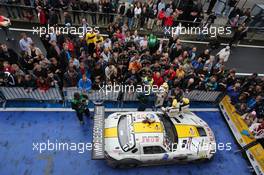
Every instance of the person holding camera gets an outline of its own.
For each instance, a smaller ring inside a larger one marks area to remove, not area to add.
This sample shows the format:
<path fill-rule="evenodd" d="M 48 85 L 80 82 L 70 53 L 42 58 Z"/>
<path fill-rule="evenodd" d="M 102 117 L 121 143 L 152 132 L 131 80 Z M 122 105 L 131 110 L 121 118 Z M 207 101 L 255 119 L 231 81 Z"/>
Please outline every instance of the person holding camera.
<path fill-rule="evenodd" d="M 90 112 L 88 106 L 88 96 L 85 94 L 81 94 L 77 92 L 75 93 L 74 94 L 74 98 L 71 103 L 72 107 L 76 112 L 76 113 L 81 125 L 85 124 L 84 123 L 83 116 L 84 113 L 87 117 L 90 117 Z"/>

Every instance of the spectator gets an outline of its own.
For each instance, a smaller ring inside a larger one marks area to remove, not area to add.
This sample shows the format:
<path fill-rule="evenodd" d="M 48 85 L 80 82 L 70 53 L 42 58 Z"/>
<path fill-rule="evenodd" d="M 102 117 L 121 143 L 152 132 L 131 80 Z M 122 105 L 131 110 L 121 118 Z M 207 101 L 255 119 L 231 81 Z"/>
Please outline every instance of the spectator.
<path fill-rule="evenodd" d="M 205 87 L 206 90 L 211 91 L 216 91 L 218 87 L 217 80 L 218 79 L 214 76 L 210 77 L 210 79 L 206 80 Z"/>
<path fill-rule="evenodd" d="M 182 79 L 184 78 L 185 74 L 184 70 L 182 66 L 178 66 L 180 67 L 176 70 L 176 77 Z"/>
<path fill-rule="evenodd" d="M 239 89 L 240 91 L 240 85 L 241 87 L 240 83 L 237 83 L 232 86 L 230 86 L 227 88 L 227 92 L 230 97 L 233 104 L 236 104 L 238 101 L 239 93 L 240 93 Z"/>
<path fill-rule="evenodd" d="M 161 76 L 160 72 L 157 72 L 153 74 L 153 85 L 155 85 L 159 87 L 164 83 L 164 81 L 162 77 Z"/>
<path fill-rule="evenodd" d="M 153 5 L 152 9 L 150 6 L 148 10 L 148 15 L 149 19 L 148 17 L 147 29 L 152 30 L 153 28 L 154 22 L 155 24 L 155 19 L 157 15 L 158 11 L 157 13 L 157 9 L 156 5 Z"/>
<path fill-rule="evenodd" d="M 79 12 L 75 12 L 80 10 L 80 1 L 78 0 L 73 0 L 71 3 L 71 7 L 73 11 L 73 23 L 76 23 L 76 18 L 77 20 L 77 22 L 80 23 L 80 17 L 78 13 Z M 94 16 L 96 15 L 91 15 Z"/>
<path fill-rule="evenodd" d="M 64 23 L 66 27 L 68 27 L 72 26 L 72 21 L 71 17 L 68 12 L 64 12 L 63 16 L 64 14 Z"/>
<path fill-rule="evenodd" d="M 92 83 L 90 79 L 87 78 L 85 74 L 81 76 L 83 77 L 79 80 L 78 84 L 78 88 L 83 92 L 89 92 L 90 91 L 92 87 Z"/>
<path fill-rule="evenodd" d="M 137 6 L 134 8 L 134 28 L 138 28 L 139 20 L 141 16 L 142 11 L 141 6 L 141 5 L 139 2 L 135 5 Z"/>
<path fill-rule="evenodd" d="M 64 73 L 64 79 L 63 77 L 64 83 L 63 81 L 64 87 L 75 87 L 77 86 L 78 78 L 78 73 L 73 69 L 68 69 L 67 72 Z"/>
<path fill-rule="evenodd" d="M 157 21 L 157 25 L 158 29 L 162 29 L 161 28 L 163 24 L 165 19 L 166 19 L 165 16 L 165 12 L 164 8 L 162 9 L 158 12 L 158 16 L 156 17 L 158 17 Z"/>
<path fill-rule="evenodd" d="M 212 10 L 214 7 L 217 1 L 218 0 L 211 0 L 209 4 L 209 6 L 206 13 L 209 14 L 211 14 Z"/>
<path fill-rule="evenodd" d="M 28 52 L 30 48 L 30 46 L 33 42 L 31 38 L 26 35 L 26 33 L 21 33 L 21 38 L 19 42 L 20 50 L 23 51 Z"/>
<path fill-rule="evenodd" d="M 35 81 L 30 74 L 26 74 L 25 77 L 24 84 L 23 82 L 24 85 L 24 89 L 27 90 L 25 91 L 29 93 L 33 91 L 36 87 L 36 82 Z"/>
<path fill-rule="evenodd" d="M 129 8 L 126 13 L 126 15 L 128 19 L 128 25 L 129 29 L 133 29 L 132 28 L 134 24 L 134 21 L 133 20 L 134 14 L 133 5 L 131 4 L 130 3 Z"/>
<path fill-rule="evenodd" d="M 45 92 L 50 88 L 49 83 L 44 77 L 41 76 L 37 78 L 37 84 L 36 82 L 38 90 L 43 93 Z"/>
<path fill-rule="evenodd" d="M 260 141 L 260 139 L 263 146 L 264 132 L 264 121 L 263 121 L 259 123 L 256 123 L 252 124 L 250 128 L 249 129 L 252 134 L 253 134 L 256 139 Z"/>
<path fill-rule="evenodd" d="M 148 18 L 148 11 L 146 6 L 143 6 L 142 13 L 141 11 L 140 18 L 140 30 L 143 30 L 143 28 Z"/>
<path fill-rule="evenodd" d="M 220 57 L 218 58 L 221 60 L 223 60 L 223 62 L 227 62 L 229 58 L 230 54 L 230 46 L 226 46 L 226 47 L 220 50 L 220 51 L 215 55 Z"/>
<path fill-rule="evenodd" d="M 12 49 L 7 47 L 7 45 L 6 44 L 2 44 L 1 46 L 0 53 L 0 61 L 7 61 L 11 64 L 15 64 L 18 63 L 19 57 L 16 52 Z"/>
<path fill-rule="evenodd" d="M 159 12 L 165 9 L 165 4 L 164 0 L 161 0 L 158 5 L 158 12 Z"/>
<path fill-rule="evenodd" d="M 52 9 L 51 8 L 49 15 L 49 25 L 52 26 L 56 26 L 58 24 L 59 20 L 59 18 L 56 12 Z"/>
<path fill-rule="evenodd" d="M 41 50 L 37 47 L 36 47 L 34 43 L 32 43 L 29 45 L 29 49 L 27 50 L 28 54 L 28 56 L 34 59 L 35 59 L 41 56 L 42 54 Z"/>
<path fill-rule="evenodd" d="M 4 16 L 0 16 L 0 25 L 1 29 L 5 32 L 6 40 L 9 40 L 9 27 L 11 24 L 11 23 L 10 19 Z M 12 40 L 14 40 L 13 37 Z"/>
<path fill-rule="evenodd" d="M 192 61 L 192 65 L 194 69 L 196 72 L 200 71 L 203 67 L 202 59 L 200 56 L 199 58 Z"/>
<path fill-rule="evenodd" d="M 36 8 L 38 13 L 38 18 L 40 25 L 45 26 L 47 24 L 48 20 L 47 21 L 45 10 L 40 6 L 39 6 Z"/>
<path fill-rule="evenodd" d="M 108 64 L 110 65 L 106 67 L 105 72 L 106 79 L 107 83 L 110 82 L 112 83 L 116 82 L 117 76 L 117 70 L 115 66 L 111 64 Z"/>
<path fill-rule="evenodd" d="M 235 46 L 246 36 L 248 29 L 248 28 L 245 23 L 242 24 L 236 29 L 234 34 L 232 38 L 229 43 L 230 48 L 232 46 L 234 42 L 236 43 Z"/>

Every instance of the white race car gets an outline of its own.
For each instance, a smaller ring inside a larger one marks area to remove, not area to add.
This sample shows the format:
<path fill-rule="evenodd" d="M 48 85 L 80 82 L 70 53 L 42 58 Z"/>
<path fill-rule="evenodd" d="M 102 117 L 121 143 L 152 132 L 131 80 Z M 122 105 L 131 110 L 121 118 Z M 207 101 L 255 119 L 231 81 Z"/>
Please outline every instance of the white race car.
<path fill-rule="evenodd" d="M 205 122 L 193 113 L 187 110 L 179 112 L 118 112 L 110 114 L 109 116 L 105 118 L 104 129 L 98 129 L 96 118 L 95 116 L 93 158 L 96 159 L 99 157 L 106 159 L 108 164 L 113 167 L 131 167 L 151 165 L 157 165 L 181 162 L 189 162 L 207 159 L 211 159 L 216 151 L 216 144 L 213 132 Z M 97 135 L 102 131 L 101 135 Z"/>

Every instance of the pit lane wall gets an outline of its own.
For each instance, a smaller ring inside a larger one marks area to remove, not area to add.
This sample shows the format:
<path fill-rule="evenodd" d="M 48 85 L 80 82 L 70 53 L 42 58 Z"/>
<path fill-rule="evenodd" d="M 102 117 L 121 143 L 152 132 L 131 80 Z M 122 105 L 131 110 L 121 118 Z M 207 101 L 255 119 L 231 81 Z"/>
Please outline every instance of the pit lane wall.
<path fill-rule="evenodd" d="M 252 143 L 253 143 L 257 140 L 252 137 L 252 138 L 245 135 L 241 134 L 243 130 L 245 130 L 249 132 L 249 129 L 247 125 L 241 117 L 236 111 L 235 107 L 231 104 L 231 99 L 227 96 L 225 96 L 221 101 L 219 105 L 221 111 L 225 119 L 229 125 L 237 141 L 243 149 L 244 148 L 245 148 Z M 248 158 L 257 175 L 264 175 L 264 150 L 261 144 L 258 143 L 245 151 Z"/>

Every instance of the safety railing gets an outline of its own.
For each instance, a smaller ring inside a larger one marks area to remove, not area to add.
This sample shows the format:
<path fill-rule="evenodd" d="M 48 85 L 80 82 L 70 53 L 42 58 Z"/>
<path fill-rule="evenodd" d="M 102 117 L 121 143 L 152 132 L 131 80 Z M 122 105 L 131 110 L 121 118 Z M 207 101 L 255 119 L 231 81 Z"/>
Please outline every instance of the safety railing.
<path fill-rule="evenodd" d="M 76 87 L 69 87 L 61 89 L 57 88 L 51 88 L 45 91 L 37 89 L 27 89 L 23 87 L 0 87 L 1 98 L 5 101 L 13 101 L 17 100 L 26 101 L 24 100 L 33 101 L 63 101 L 65 104 L 71 101 L 74 97 L 74 93 L 78 92 L 83 93 L 84 92 Z M 91 101 L 96 102 L 94 101 L 126 102 L 135 102 L 139 101 L 138 97 L 140 93 L 126 91 L 128 92 L 112 91 L 96 90 L 92 90 L 86 93 Z M 206 91 L 194 90 L 184 94 L 184 96 L 192 101 L 203 102 L 217 102 L 221 96 L 223 92 L 210 91 Z M 155 98 L 151 98 L 151 99 L 155 101 Z"/>
<path fill-rule="evenodd" d="M 42 101 L 58 101 L 63 100 L 63 98 L 59 89 L 57 88 L 51 88 L 45 91 L 42 91 L 38 89 L 26 89 L 22 87 L 0 87 L 1 94 L 4 98 L 4 99 L 9 101 L 12 100 L 23 100 Z"/>
<path fill-rule="evenodd" d="M 191 101 L 202 102 L 218 102 L 221 97 L 223 93 L 224 92 L 216 91 L 204 91 L 198 90 L 194 90 L 187 93 L 184 93 L 184 95 L 185 97 L 190 99 Z"/>
<path fill-rule="evenodd" d="M 116 92 L 110 92 L 106 93 L 99 90 L 92 90 L 86 93 L 91 101 L 98 101 L 96 100 L 105 101 L 117 101 L 118 93 Z M 68 88 L 63 88 L 64 100 L 67 101 L 71 101 L 73 99 L 74 95 L 74 93 L 79 92 L 77 93 L 82 93 L 84 92 L 76 87 L 66 87 Z"/>
<path fill-rule="evenodd" d="M 111 91 L 111 92 L 103 90 L 92 90 L 87 93 L 87 94 L 90 100 L 95 101 L 99 100 L 102 101 L 138 101 L 136 93 L 127 92 L 122 94 L 119 93 L 121 92 L 115 91 Z M 81 90 L 76 87 L 66 87 L 68 88 L 63 88 L 63 92 L 65 101 L 71 101 L 73 98 L 75 92 L 83 93 Z"/>

